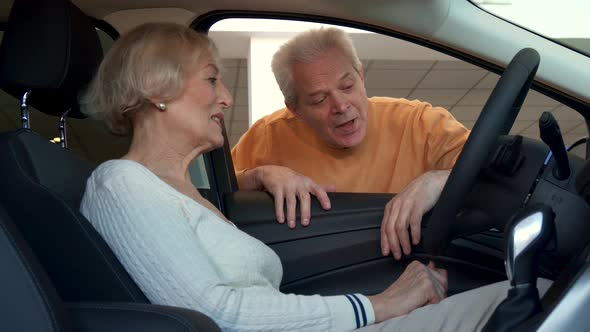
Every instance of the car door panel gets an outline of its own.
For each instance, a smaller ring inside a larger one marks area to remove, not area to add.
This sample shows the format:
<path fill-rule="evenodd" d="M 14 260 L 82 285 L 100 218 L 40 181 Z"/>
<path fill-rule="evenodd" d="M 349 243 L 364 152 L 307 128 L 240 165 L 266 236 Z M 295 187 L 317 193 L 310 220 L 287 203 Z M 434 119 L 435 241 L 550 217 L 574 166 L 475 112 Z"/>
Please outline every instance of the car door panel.
<path fill-rule="evenodd" d="M 358 292 L 366 294 L 374 294 L 389 286 L 412 260 L 418 259 L 424 262 L 433 259 L 441 266 L 445 267 L 451 275 L 449 293 L 456 293 L 505 278 L 501 264 L 501 254 L 494 249 L 482 250 L 478 247 L 474 249 L 464 245 L 453 245 L 454 257 L 440 257 L 434 258 L 424 253 L 419 246 L 415 247 L 412 254 L 400 261 L 393 260 L 391 256 L 383 257 L 380 248 L 380 227 L 385 205 L 394 195 L 386 194 L 329 193 L 333 209 L 324 211 L 316 200 L 312 200 L 312 215 L 310 227 L 301 227 L 299 223 L 295 229 L 290 229 L 284 224 L 279 224 L 276 220 L 272 198 L 267 192 L 251 191 L 238 191 L 224 196 L 227 217 L 231 220 L 242 230 L 270 246 L 281 258 L 284 270 L 281 290 L 285 292 L 305 294 L 341 294 L 345 292 Z M 481 265 L 467 263 L 480 261 Z M 496 266 L 491 269 L 483 266 Z"/>

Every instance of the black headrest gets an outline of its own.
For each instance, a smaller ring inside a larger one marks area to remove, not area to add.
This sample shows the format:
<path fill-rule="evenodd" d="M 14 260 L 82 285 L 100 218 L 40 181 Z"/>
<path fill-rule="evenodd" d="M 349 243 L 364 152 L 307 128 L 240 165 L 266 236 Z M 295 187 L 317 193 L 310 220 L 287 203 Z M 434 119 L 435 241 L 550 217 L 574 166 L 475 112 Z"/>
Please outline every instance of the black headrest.
<path fill-rule="evenodd" d="M 67 0 L 15 0 L 9 18 L 0 49 L 0 86 L 19 100 L 26 91 L 33 90 L 28 100 L 30 105 L 45 113 L 52 115 L 62 115 L 67 109 L 72 108 L 69 117 L 83 117 L 77 106 L 77 94 L 88 84 L 95 72 L 102 58 L 102 51 L 99 38 L 88 17 L 78 8 Z"/>

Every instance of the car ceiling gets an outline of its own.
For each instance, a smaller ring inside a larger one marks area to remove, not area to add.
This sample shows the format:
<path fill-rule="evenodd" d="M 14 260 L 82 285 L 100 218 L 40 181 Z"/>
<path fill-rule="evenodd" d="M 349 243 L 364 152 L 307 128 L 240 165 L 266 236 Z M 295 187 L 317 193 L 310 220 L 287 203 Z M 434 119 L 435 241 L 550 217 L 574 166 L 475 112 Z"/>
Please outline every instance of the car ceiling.
<path fill-rule="evenodd" d="M 466 0 L 371 0 L 369 7 L 359 10 L 359 0 L 254 0 L 250 1 L 236 0 L 71 0 L 90 16 L 107 22 L 120 32 L 124 32 L 135 25 L 150 21 L 169 21 L 188 25 L 197 18 L 210 12 L 223 10 L 276 12 L 331 17 L 391 31 L 432 43 L 444 48 L 450 48 L 460 53 L 471 54 L 492 65 L 505 66 L 513 55 L 523 47 L 533 47 L 541 51 L 542 61 L 536 78 L 548 86 L 556 88 L 575 98 L 587 107 L 590 103 L 590 59 L 578 53 L 571 51 L 538 36 L 534 36 L 490 15 L 484 13 Z M 0 19 L 6 20 L 12 1 L 8 0 L 0 3 Z"/>

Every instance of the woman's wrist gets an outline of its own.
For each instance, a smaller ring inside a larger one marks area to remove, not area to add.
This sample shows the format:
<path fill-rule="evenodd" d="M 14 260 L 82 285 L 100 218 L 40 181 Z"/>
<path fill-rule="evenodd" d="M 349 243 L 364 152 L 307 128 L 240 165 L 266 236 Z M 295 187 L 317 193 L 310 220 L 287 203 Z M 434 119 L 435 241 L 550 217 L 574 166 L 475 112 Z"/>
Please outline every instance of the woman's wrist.
<path fill-rule="evenodd" d="M 383 302 L 379 293 L 376 295 L 370 296 L 366 296 L 369 301 L 370 301 L 373 308 L 375 318 L 375 322 L 376 324 L 381 322 L 385 320 L 386 318 L 383 314 Z"/>

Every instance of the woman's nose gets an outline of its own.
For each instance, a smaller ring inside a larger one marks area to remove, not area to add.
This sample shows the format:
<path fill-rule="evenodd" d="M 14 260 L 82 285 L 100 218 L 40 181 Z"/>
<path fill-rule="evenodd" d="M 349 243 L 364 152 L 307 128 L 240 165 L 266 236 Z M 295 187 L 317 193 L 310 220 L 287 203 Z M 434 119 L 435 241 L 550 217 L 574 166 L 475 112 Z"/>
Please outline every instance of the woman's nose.
<path fill-rule="evenodd" d="M 228 108 L 232 106 L 233 104 L 233 99 L 229 91 L 223 83 L 221 83 L 220 102 L 223 106 L 224 108 Z"/>

